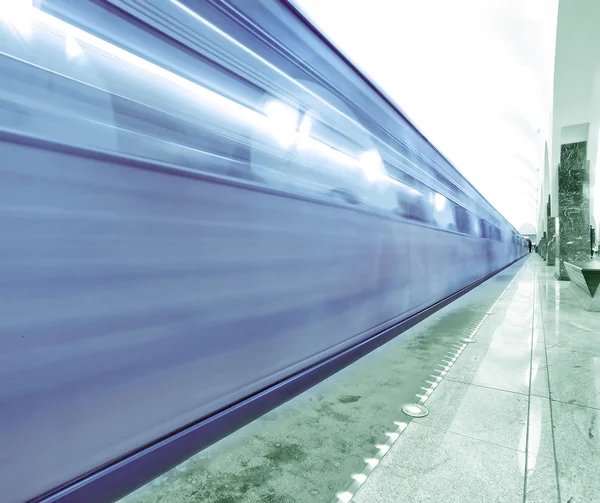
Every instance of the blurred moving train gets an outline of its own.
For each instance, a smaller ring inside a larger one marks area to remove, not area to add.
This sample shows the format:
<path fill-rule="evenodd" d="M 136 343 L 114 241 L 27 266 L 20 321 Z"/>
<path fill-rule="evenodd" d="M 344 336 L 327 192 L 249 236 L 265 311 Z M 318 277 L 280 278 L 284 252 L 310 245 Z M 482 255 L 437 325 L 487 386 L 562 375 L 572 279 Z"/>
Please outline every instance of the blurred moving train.
<path fill-rule="evenodd" d="M 3 503 L 32 501 L 73 480 L 261 390 L 362 341 L 522 257 L 527 245 L 514 229 L 411 124 L 394 104 L 356 69 L 289 2 L 221 0 L 4 0 L 0 17 L 0 227 L 1 311 L 0 322 L 0 485 Z"/>

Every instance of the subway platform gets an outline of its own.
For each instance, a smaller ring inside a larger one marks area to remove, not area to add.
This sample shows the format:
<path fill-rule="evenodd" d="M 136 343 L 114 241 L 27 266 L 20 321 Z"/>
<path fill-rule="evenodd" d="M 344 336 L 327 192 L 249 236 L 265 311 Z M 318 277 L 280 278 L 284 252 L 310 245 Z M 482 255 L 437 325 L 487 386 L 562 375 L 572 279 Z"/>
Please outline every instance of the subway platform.
<path fill-rule="evenodd" d="M 540 257 L 532 253 L 366 357 L 200 453 L 125 498 L 121 503 L 352 502 L 356 503 L 421 502 L 491 502 L 590 503 L 600 500 L 600 313 L 587 312 L 565 282 L 557 281 Z M 406 405 L 420 405 L 425 417 L 413 417 L 417 408 Z"/>

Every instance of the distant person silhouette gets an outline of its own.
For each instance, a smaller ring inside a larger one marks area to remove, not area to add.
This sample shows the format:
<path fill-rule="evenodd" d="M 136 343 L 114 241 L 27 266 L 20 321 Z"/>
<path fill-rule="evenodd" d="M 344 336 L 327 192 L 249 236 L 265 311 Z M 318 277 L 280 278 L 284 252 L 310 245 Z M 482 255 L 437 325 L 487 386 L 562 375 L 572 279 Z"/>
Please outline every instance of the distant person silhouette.
<path fill-rule="evenodd" d="M 531 254 L 532 248 L 532 244 L 531 240 L 528 239 L 529 254 L 530 252 Z"/>

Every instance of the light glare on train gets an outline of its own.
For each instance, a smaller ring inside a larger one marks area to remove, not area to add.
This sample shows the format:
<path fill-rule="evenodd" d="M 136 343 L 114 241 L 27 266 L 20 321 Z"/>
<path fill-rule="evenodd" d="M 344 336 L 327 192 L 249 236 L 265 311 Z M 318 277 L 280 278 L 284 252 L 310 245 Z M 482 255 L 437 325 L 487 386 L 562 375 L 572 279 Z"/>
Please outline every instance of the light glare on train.
<path fill-rule="evenodd" d="M 311 142 L 310 134 L 312 126 L 312 120 L 305 114 L 300 124 L 298 135 L 297 144 L 297 149 L 304 150 L 310 148 L 311 143 L 314 145 L 315 141 Z"/>
<path fill-rule="evenodd" d="M 445 207 L 446 202 L 446 198 L 442 195 L 438 193 L 437 192 L 434 196 L 435 206 L 436 210 L 439 212 L 443 211 Z"/>
<path fill-rule="evenodd" d="M 0 0 L 0 18 L 6 21 L 22 35 L 29 36 L 31 33 L 32 0 Z"/>
<path fill-rule="evenodd" d="M 362 168 L 368 181 L 373 182 L 377 180 L 382 173 L 382 160 L 378 152 L 374 150 L 369 150 L 361 154 L 360 159 Z"/>
<path fill-rule="evenodd" d="M 312 126 L 312 122 L 309 117 L 305 115 L 300 125 L 299 130 L 300 136 L 303 140 L 304 139 L 308 138 Z"/>
<path fill-rule="evenodd" d="M 269 125 L 282 147 L 287 148 L 293 144 L 296 136 L 296 130 L 298 122 L 298 112 L 278 101 L 273 100 L 268 102 L 266 108 L 266 114 L 269 121 Z"/>
<path fill-rule="evenodd" d="M 74 59 L 83 53 L 83 51 L 76 39 L 71 35 L 67 34 L 66 39 L 66 51 L 67 55 L 70 59 Z"/>

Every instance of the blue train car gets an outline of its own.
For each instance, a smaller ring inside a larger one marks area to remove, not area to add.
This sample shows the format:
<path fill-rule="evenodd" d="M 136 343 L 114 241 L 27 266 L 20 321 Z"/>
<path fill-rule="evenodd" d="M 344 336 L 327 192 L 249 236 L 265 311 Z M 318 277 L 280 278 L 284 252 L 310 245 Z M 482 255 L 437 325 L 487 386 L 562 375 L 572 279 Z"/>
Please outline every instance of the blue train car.
<path fill-rule="evenodd" d="M 0 16 L 0 225 L 1 314 L 0 319 L 0 486 L 4 503 L 31 502 L 205 418 L 363 342 L 524 256 L 525 242 L 508 223 L 418 131 L 392 102 L 361 74 L 286 2 L 151 0 L 43 0 Z"/>

